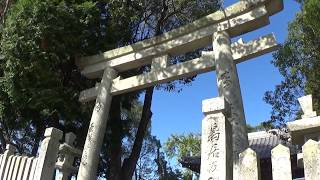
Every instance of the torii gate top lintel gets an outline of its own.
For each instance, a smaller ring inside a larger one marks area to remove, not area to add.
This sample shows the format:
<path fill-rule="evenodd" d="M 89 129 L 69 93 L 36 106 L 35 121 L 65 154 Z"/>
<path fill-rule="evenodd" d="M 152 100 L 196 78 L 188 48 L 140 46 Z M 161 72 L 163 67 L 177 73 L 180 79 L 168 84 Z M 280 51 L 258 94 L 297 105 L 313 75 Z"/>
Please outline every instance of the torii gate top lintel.
<path fill-rule="evenodd" d="M 125 79 L 116 78 L 113 82 L 111 93 L 114 95 L 120 94 L 148 87 L 157 84 L 214 70 L 216 66 L 212 60 L 212 53 L 208 52 L 204 52 L 201 57 L 184 63 L 168 66 L 166 62 L 168 57 L 164 56 L 181 54 L 210 45 L 212 42 L 212 36 L 214 32 L 223 31 L 227 31 L 232 38 L 257 29 L 269 24 L 269 16 L 283 9 L 283 4 L 282 0 L 243 0 L 221 11 L 218 11 L 205 17 L 195 21 L 192 23 L 166 33 L 162 35 L 127 46 L 115 49 L 101 54 L 80 59 L 77 63 L 82 70 L 82 74 L 89 78 L 101 78 L 104 70 L 108 67 L 112 68 L 119 72 L 125 71 L 149 64 L 156 64 L 160 63 L 161 68 L 151 70 L 151 72 L 144 74 L 135 76 Z M 234 61 L 238 63 L 275 50 L 278 46 L 274 35 L 271 34 L 246 43 L 239 41 L 231 44 Z M 81 92 L 79 100 L 83 102 L 94 100 L 97 95 L 99 84 L 95 87 Z M 162 57 L 165 60 L 158 60 Z"/>
<path fill-rule="evenodd" d="M 245 33 L 269 24 L 268 18 L 283 9 L 283 0 L 240 0 L 240 1 L 222 10 L 213 13 L 194 22 L 173 30 L 156 37 L 141 41 L 134 44 L 122 47 L 92 56 L 80 58 L 77 62 L 79 68 L 83 70 L 83 74 L 89 78 L 95 78 L 103 76 L 100 68 L 98 75 L 94 73 L 96 70 L 96 66 L 100 66 L 108 61 L 113 61 L 121 60 L 121 58 L 129 58 L 128 54 L 137 53 L 145 53 L 155 49 L 158 50 L 149 56 L 156 56 L 161 53 L 165 53 L 173 55 L 187 52 L 195 48 L 200 48 L 201 46 L 205 46 L 212 42 L 208 40 L 215 31 L 227 30 L 232 37 L 238 36 Z M 186 35 L 194 35 L 199 34 L 192 39 L 189 39 L 189 41 L 178 44 L 176 42 L 185 38 L 189 38 Z M 109 63 L 112 67 L 119 71 L 129 70 L 125 67 L 121 67 L 117 64 L 113 65 L 115 63 Z M 200 36 L 201 32 L 208 32 Z M 231 27 L 227 25 L 231 22 Z M 184 51 L 185 47 L 190 47 L 185 50 Z M 191 46 L 196 43 L 195 47 Z M 151 50 L 150 47 L 154 47 Z"/>

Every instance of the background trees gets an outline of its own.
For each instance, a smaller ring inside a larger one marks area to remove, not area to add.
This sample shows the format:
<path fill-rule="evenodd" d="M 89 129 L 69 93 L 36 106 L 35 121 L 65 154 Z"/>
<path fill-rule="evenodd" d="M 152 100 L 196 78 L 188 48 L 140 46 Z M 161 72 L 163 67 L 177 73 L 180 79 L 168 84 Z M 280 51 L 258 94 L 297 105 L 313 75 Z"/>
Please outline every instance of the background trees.
<path fill-rule="evenodd" d="M 266 92 L 264 100 L 272 106 L 271 122 L 272 122 L 279 127 L 284 127 L 286 121 L 299 117 L 301 113 L 298 104 L 297 99 L 304 94 L 313 94 L 314 109 L 319 112 L 320 108 L 319 104 L 320 100 L 319 92 L 320 88 L 320 33 L 319 29 L 320 25 L 320 18 L 319 14 L 320 6 L 320 2 L 316 0 L 306 0 L 304 1 L 299 1 L 301 4 L 301 12 L 296 15 L 296 19 L 290 24 L 288 29 L 289 31 L 288 37 L 284 44 L 281 47 L 279 51 L 274 54 L 274 59 L 272 62 L 279 70 L 284 79 L 279 85 L 277 85 L 274 91 Z"/>
<path fill-rule="evenodd" d="M 165 144 L 165 151 L 167 155 L 170 159 L 173 159 L 180 160 L 185 157 L 192 157 L 201 156 L 201 134 L 189 133 L 191 134 L 181 135 L 173 135 L 169 138 Z M 190 170 L 184 170 L 183 175 L 184 179 L 192 179 L 194 173 Z M 200 175 L 196 174 L 197 178 L 198 177 Z"/>

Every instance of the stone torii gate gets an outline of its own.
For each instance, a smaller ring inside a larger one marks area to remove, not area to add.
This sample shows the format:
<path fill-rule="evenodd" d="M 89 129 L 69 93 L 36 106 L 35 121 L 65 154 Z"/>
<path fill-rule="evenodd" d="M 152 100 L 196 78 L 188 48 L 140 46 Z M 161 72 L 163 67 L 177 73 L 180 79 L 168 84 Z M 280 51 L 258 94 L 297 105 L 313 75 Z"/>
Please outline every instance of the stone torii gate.
<path fill-rule="evenodd" d="M 235 174 L 238 172 L 238 154 L 248 147 L 248 140 L 246 130 L 246 125 L 240 88 L 239 81 L 237 73 L 236 64 L 275 50 L 278 46 L 273 33 L 245 43 L 240 40 L 231 44 L 230 38 L 236 37 L 246 33 L 260 28 L 269 24 L 269 17 L 283 9 L 283 4 L 282 0 L 242 0 L 237 3 L 221 11 L 216 12 L 191 23 L 156 37 L 90 57 L 84 57 L 76 62 L 83 75 L 90 79 L 98 78 L 102 78 L 101 83 L 90 89 L 81 92 L 79 100 L 85 102 L 96 100 L 83 152 L 79 171 L 77 179 L 82 180 L 92 180 L 96 178 L 96 174 L 100 152 L 106 127 L 112 96 L 126 93 L 185 77 L 188 77 L 211 71 L 216 71 L 219 91 L 219 96 L 224 96 L 230 105 L 231 109 L 231 114 L 228 119 L 232 126 L 233 165 Z M 206 47 L 211 44 L 213 45 L 213 51 L 202 53 L 201 57 L 185 62 L 173 65 L 168 64 L 168 57 L 189 52 L 196 49 Z M 140 67 L 151 63 L 151 68 L 150 72 L 123 79 L 117 74 L 122 72 Z M 201 176 L 201 179 L 210 179 L 206 176 Z M 211 164 L 203 160 L 203 164 Z M 237 175 L 233 177 L 236 179 Z"/>

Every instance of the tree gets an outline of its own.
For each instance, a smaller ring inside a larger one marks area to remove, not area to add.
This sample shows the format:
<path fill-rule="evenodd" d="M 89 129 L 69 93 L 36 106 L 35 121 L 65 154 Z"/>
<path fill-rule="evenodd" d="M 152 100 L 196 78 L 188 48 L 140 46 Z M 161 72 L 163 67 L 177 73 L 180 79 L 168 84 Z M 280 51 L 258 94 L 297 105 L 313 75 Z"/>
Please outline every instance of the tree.
<path fill-rule="evenodd" d="M 199 134 L 189 133 L 191 134 L 181 135 L 173 135 L 169 138 L 165 144 L 165 152 L 170 159 L 175 158 L 176 160 L 180 160 L 184 157 L 201 156 L 201 135 Z M 184 175 L 184 179 L 192 179 L 193 173 L 189 170 L 185 170 L 183 174 Z"/>
<path fill-rule="evenodd" d="M 182 175 L 179 170 L 176 169 L 174 170 L 169 166 L 167 161 L 165 160 L 165 156 L 163 152 L 161 150 L 162 147 L 159 140 L 157 140 L 155 136 L 151 136 L 149 135 L 145 138 L 144 142 L 137 165 L 137 167 L 134 174 L 135 180 L 151 179 L 166 180 L 175 180 L 182 179 Z"/>
<path fill-rule="evenodd" d="M 140 39 L 139 40 L 150 37 L 159 35 L 165 32 L 173 29 L 189 22 L 210 12 L 217 10 L 221 6 L 220 1 L 202 1 L 176 0 L 171 1 L 169 0 L 162 0 L 160 1 L 150 1 L 138 2 L 144 6 L 133 5 L 132 7 L 138 9 L 147 9 L 141 14 L 143 18 L 142 18 L 137 27 L 137 31 L 142 28 Z M 152 115 L 151 108 L 154 86 L 146 89 L 145 93 L 143 109 L 139 127 L 136 136 L 136 140 L 133 146 L 132 154 L 124 161 L 123 168 L 124 171 L 122 173 L 128 176 L 121 178 L 129 180 L 132 175 L 134 171 L 135 165 L 141 148 L 147 125 L 150 121 Z M 174 83 L 168 83 L 168 86 L 164 89 L 171 90 L 175 89 Z M 177 62 L 187 58 L 177 58 L 176 61 Z M 188 83 L 188 82 L 192 81 L 188 77 L 184 82 Z M 143 38 L 143 33 L 145 35 Z M 145 34 L 144 32 L 148 32 Z"/>
<path fill-rule="evenodd" d="M 119 44 L 125 44 L 131 37 L 131 31 L 126 28 L 130 25 L 124 23 L 120 25 L 117 20 L 109 20 L 113 27 L 104 31 L 100 27 L 101 23 L 100 19 L 101 13 L 96 3 L 91 1 L 82 1 L 72 2 L 60 0 L 46 1 L 18 0 L 7 14 L 5 23 L 1 31 L 1 42 L 0 79 L 1 83 L 0 88 L 0 112 L 1 126 L 5 140 L 0 138 L 2 145 L 10 142 L 17 146 L 20 151 L 33 154 L 37 152 L 39 142 L 46 127 L 56 127 L 66 132 L 73 131 L 77 133 L 79 144 L 83 144 L 93 104 L 81 105 L 78 101 L 79 91 L 94 85 L 95 81 L 90 81 L 82 77 L 74 62 L 79 55 L 93 54 L 115 47 Z M 116 3 L 114 4 L 112 13 L 119 13 Z M 121 15 L 128 14 L 132 11 L 123 11 Z"/>
<path fill-rule="evenodd" d="M 180 172 L 171 168 L 167 163 L 165 159 L 165 156 L 161 149 L 162 149 L 160 141 L 156 137 L 151 135 L 151 127 L 149 122 L 147 129 L 143 142 L 134 173 L 132 178 L 135 180 L 146 179 L 158 179 L 162 180 L 177 179 L 181 176 Z M 121 122 L 123 122 L 123 128 L 122 149 L 121 158 L 124 159 L 128 158 L 131 154 L 131 150 L 135 141 L 135 135 L 137 131 L 142 111 L 142 106 L 141 102 L 135 100 L 132 104 L 130 109 L 121 109 Z M 110 179 L 112 175 L 109 171 L 111 170 L 110 163 L 111 156 L 109 151 L 103 151 L 105 154 L 102 155 L 102 162 L 105 162 L 100 164 L 100 177 L 105 177 L 108 179 Z M 106 142 L 103 148 L 109 150 L 111 143 L 110 138 L 112 134 L 109 128 Z"/>
<path fill-rule="evenodd" d="M 301 114 L 298 104 L 297 99 L 305 94 L 313 94 L 313 100 L 315 104 L 315 110 L 320 110 L 320 95 L 319 97 L 320 86 L 320 33 L 319 29 L 320 25 L 319 13 L 320 7 L 320 2 L 316 0 L 306 0 L 304 1 L 300 1 L 302 7 L 302 11 L 297 14 L 295 19 L 289 26 L 289 32 L 288 37 L 284 44 L 281 47 L 279 51 L 274 54 L 274 59 L 272 62 L 279 70 L 284 79 L 279 86 L 278 84 L 274 91 L 266 92 L 264 100 L 272 106 L 271 120 L 269 120 L 280 128 L 285 127 L 286 122 L 295 118 L 299 118 Z"/>

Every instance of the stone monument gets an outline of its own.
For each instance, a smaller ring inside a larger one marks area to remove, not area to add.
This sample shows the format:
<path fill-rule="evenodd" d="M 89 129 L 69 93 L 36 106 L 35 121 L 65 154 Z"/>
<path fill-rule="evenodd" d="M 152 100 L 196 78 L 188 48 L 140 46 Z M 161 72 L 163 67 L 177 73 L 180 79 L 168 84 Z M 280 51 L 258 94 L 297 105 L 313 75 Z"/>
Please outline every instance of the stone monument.
<path fill-rule="evenodd" d="M 205 115 L 205 117 L 202 122 L 201 160 L 207 162 L 201 164 L 201 172 L 200 179 L 217 179 L 232 180 L 233 176 L 232 145 L 232 128 L 230 122 L 226 119 L 230 117 L 230 106 L 224 97 L 214 98 L 203 101 L 203 105 L 202 110 Z"/>
<path fill-rule="evenodd" d="M 313 150 L 318 148 L 313 148 L 313 146 L 320 146 L 319 141 L 320 143 L 320 116 L 317 116 L 317 112 L 313 111 L 312 95 L 308 95 L 298 99 L 303 113 L 301 119 L 286 123 L 290 132 L 291 138 L 292 143 L 301 147 L 304 149 L 304 153 L 297 154 L 297 166 L 301 168 L 305 168 L 306 172 L 305 171 L 306 177 L 315 172 L 311 169 L 317 169 L 310 167 L 303 167 L 307 164 L 311 162 L 304 159 L 316 159 L 320 160 L 319 152 L 313 152 Z M 320 174 L 320 171 L 318 171 L 318 175 L 313 175 L 318 178 Z M 319 156 L 319 157 L 312 157 L 314 156 Z"/>

